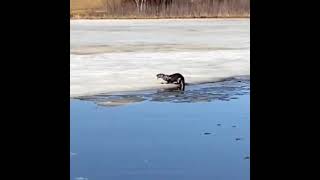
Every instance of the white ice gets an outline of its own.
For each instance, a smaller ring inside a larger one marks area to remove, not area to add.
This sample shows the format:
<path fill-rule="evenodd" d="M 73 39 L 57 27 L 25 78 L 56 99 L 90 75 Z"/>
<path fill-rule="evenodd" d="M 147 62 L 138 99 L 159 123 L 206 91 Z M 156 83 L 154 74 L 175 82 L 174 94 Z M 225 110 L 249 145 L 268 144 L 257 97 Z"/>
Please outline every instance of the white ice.
<path fill-rule="evenodd" d="M 104 93 L 109 93 L 150 89 L 156 89 L 171 86 L 171 85 L 162 84 L 156 78 L 156 74 L 161 73 L 170 74 L 179 72 L 184 75 L 187 83 L 195 83 L 212 82 L 230 77 L 245 75 L 250 75 L 250 19 L 194 19 L 182 20 L 172 19 L 170 20 L 71 20 L 70 33 L 70 96 L 74 97 Z"/>

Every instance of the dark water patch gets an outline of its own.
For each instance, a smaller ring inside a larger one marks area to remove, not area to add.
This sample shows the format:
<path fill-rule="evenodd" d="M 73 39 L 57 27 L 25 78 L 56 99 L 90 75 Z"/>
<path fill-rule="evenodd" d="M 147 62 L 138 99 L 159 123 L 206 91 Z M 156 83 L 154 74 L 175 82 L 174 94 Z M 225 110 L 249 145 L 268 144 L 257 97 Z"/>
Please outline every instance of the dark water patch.
<path fill-rule="evenodd" d="M 153 103 L 149 101 L 116 108 L 102 108 L 98 111 L 94 108 L 99 107 L 91 101 L 72 100 L 70 104 L 71 108 L 70 123 L 70 179 L 88 178 L 89 180 L 110 179 L 118 180 L 131 179 L 143 180 L 156 179 L 179 179 L 192 180 L 196 179 L 209 180 L 213 179 L 228 180 L 250 180 L 250 161 L 247 157 L 250 153 L 250 144 L 249 95 L 244 95 L 235 100 L 229 101 L 216 101 L 208 103 Z M 236 141 L 235 138 L 243 138 L 243 141 Z M 227 128 L 237 124 L 238 128 Z M 216 125 L 222 123 L 222 128 Z M 123 96 L 127 98 L 132 96 Z M 111 96 L 115 98 L 119 96 Z M 75 157 L 72 153 L 76 153 Z"/>
<path fill-rule="evenodd" d="M 118 180 L 134 179 L 139 180 L 183 179 L 188 180 L 200 179 L 205 180 L 217 179 L 224 180 L 250 180 L 250 162 L 249 158 L 250 150 L 250 132 L 249 95 L 244 95 L 235 100 L 225 101 L 215 101 L 207 103 L 154 103 L 148 100 L 144 100 L 140 103 L 114 108 L 101 108 L 96 111 L 95 99 L 105 98 L 105 94 L 91 98 L 92 101 L 70 100 L 70 107 L 70 179 L 76 179 L 87 178 L 91 180 L 109 179 Z M 121 100 L 132 101 L 131 97 L 138 97 L 126 94 L 122 96 L 110 95 L 109 98 L 121 105 Z M 186 90 L 193 90 L 202 88 L 193 86 Z M 235 124 L 240 128 L 230 128 Z M 236 141 L 235 138 L 244 138 L 240 141 Z M 175 97 L 176 91 L 169 95 Z M 221 123 L 222 127 L 216 125 Z"/>

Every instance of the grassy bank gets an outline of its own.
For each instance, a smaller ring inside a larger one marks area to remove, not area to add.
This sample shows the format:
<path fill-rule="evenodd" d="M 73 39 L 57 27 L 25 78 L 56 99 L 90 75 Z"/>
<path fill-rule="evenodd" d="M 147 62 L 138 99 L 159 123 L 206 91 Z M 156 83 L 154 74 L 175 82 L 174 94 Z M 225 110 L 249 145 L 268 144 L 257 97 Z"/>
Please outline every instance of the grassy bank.
<path fill-rule="evenodd" d="M 152 19 L 167 18 L 246 18 L 250 17 L 250 0 L 90 0 L 92 1 L 84 0 L 71 0 L 70 15 L 71 19 L 143 19 L 148 18 Z"/>

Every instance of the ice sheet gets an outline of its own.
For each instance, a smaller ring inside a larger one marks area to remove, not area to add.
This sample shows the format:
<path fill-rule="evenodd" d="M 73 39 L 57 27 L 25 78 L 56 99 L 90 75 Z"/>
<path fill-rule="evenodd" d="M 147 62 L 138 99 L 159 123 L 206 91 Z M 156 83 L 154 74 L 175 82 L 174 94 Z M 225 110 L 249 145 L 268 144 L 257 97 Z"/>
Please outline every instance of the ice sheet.
<path fill-rule="evenodd" d="M 208 19 L 202 20 L 197 19 L 193 20 L 81 20 L 71 21 L 70 77 L 70 96 L 73 97 L 125 91 L 129 91 L 164 88 L 172 85 L 161 84 L 156 78 L 156 74 L 161 73 L 170 74 L 179 72 L 184 75 L 187 83 L 195 83 L 212 82 L 230 77 L 245 75 L 250 75 L 250 20 Z"/>

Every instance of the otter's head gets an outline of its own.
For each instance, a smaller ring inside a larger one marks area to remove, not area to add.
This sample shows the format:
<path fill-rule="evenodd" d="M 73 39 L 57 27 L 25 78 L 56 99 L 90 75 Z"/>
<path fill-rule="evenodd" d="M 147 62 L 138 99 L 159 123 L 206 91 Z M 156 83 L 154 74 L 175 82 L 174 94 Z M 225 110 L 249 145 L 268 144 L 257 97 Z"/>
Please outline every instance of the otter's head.
<path fill-rule="evenodd" d="M 159 78 L 162 78 L 166 75 L 162 73 L 161 73 L 156 75 L 158 79 Z"/>

